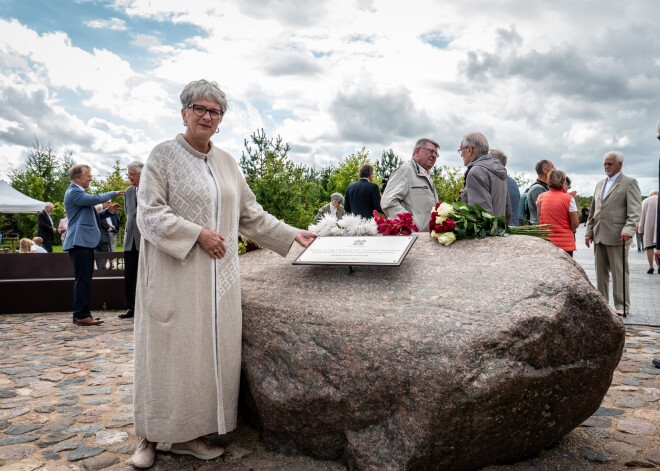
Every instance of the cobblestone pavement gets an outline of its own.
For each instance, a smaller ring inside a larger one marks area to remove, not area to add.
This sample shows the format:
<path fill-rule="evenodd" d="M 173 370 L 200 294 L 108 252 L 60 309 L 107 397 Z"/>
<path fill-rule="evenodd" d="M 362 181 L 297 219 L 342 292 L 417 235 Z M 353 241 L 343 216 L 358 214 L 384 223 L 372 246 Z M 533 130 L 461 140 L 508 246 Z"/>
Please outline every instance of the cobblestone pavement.
<path fill-rule="evenodd" d="M 77 327 L 72 324 L 69 313 L 28 314 L 0 316 L 0 468 L 6 471 L 30 470 L 132 470 L 126 463 L 136 444 L 132 423 L 133 343 L 132 321 L 119 320 L 114 312 L 97 312 L 107 321 L 102 327 Z M 517 470 L 613 470 L 655 467 L 660 464 L 660 370 L 652 366 L 651 359 L 659 354 L 660 328 L 628 326 L 626 348 L 610 389 L 601 407 L 593 416 L 554 445 L 533 457 L 514 464 L 488 467 L 488 471 Z M 346 469 L 339 463 L 273 453 L 264 449 L 254 429 L 242 423 L 237 430 L 228 436 L 215 438 L 227 449 L 225 456 L 209 462 L 167 453 L 168 444 L 160 444 L 154 469 L 173 471 L 195 470 L 216 471 L 338 471 Z"/>
<path fill-rule="evenodd" d="M 630 311 L 627 317 L 623 319 L 626 325 L 660 326 L 660 273 L 647 274 L 648 266 L 647 254 L 643 251 L 638 251 L 636 247 L 630 249 L 628 254 L 630 277 Z M 584 245 L 585 227 L 581 224 L 576 234 L 577 250 L 574 254 L 574 258 L 583 268 L 594 286 L 596 286 L 596 278 L 594 262 L 593 246 L 589 249 Z M 612 296 L 612 288 L 610 283 L 610 305 L 614 307 Z"/>

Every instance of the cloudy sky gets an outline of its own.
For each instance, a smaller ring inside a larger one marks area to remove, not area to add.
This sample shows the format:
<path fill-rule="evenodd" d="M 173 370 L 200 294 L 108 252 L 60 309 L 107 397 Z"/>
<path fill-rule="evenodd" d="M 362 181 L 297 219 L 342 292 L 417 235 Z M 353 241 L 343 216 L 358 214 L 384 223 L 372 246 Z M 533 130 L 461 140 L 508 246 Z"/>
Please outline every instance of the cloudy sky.
<path fill-rule="evenodd" d="M 463 135 L 478 129 L 509 156 L 508 171 L 532 174 L 535 161 L 546 157 L 570 175 L 579 194 L 592 194 L 596 181 L 603 178 L 602 155 L 613 148 L 625 154 L 624 172 L 638 178 L 643 195 L 656 186 L 660 145 L 654 132 L 660 115 L 660 2 L 653 0 L 556 0 L 552 2 L 525 0 L 475 1 L 401 0 L 175 0 L 0 0 L 0 178 L 21 167 L 35 139 L 92 166 L 96 175 L 104 175 L 117 159 L 124 165 L 135 159 L 145 161 L 154 145 L 183 131 L 178 95 L 187 82 L 200 78 L 215 80 L 229 97 L 229 109 L 214 142 L 240 159 L 244 139 L 258 128 L 291 144 L 291 159 L 319 168 L 342 160 L 365 145 L 375 160 L 388 148 L 407 160 L 417 137 L 432 137 L 442 145 L 438 165 L 462 166 L 457 150 Z"/>

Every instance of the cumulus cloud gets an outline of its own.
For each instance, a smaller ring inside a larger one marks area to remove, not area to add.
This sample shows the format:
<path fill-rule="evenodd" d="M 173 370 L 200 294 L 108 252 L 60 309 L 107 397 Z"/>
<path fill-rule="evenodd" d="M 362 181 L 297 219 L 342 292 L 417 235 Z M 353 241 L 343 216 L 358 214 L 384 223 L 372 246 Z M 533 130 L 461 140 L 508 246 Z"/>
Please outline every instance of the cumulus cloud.
<path fill-rule="evenodd" d="M 334 118 L 341 139 L 357 142 L 371 143 L 388 141 L 399 138 L 413 139 L 432 130 L 433 124 L 427 113 L 419 109 L 411 98 L 410 92 L 403 88 L 391 91 L 379 92 L 372 86 L 364 86 L 356 90 L 345 93 L 341 91 L 332 103 L 330 112 Z"/>
<path fill-rule="evenodd" d="M 109 42 L 79 44 L 72 29 L 81 25 L 67 18 L 51 18 L 53 28 L 38 32 L 16 20 L 0 20 L 0 96 L 5 104 L 10 85 L 24 88 L 24 102 L 44 107 L 40 112 L 59 127 L 37 116 L 16 114 L 18 102 L 0 112 L 0 144 L 19 156 L 13 146 L 30 145 L 34 131 L 72 135 L 79 156 L 109 160 L 137 152 L 148 155 L 149 147 L 181 130 L 177 99 L 182 87 L 191 80 L 203 77 L 217 81 L 230 98 L 230 110 L 215 141 L 238 158 L 245 137 L 262 126 L 270 137 L 279 134 L 292 145 L 291 155 L 297 161 L 318 166 L 339 161 L 365 144 L 376 154 L 391 147 L 405 159 L 415 138 L 427 134 L 442 143 L 439 164 L 460 166 L 455 150 L 463 134 L 475 130 L 484 131 L 492 145 L 503 149 L 510 156 L 509 170 L 530 172 L 538 158 L 554 158 L 573 178 L 580 192 L 601 177 L 601 155 L 610 148 L 621 149 L 626 156 L 625 171 L 644 179 L 649 170 L 649 146 L 656 146 L 655 129 L 660 108 L 660 47 L 651 0 L 635 2 L 578 2 L 565 0 L 539 5 L 520 0 L 489 4 L 476 0 L 454 2 L 418 1 L 414 10 L 407 3 L 348 0 L 309 2 L 305 0 L 232 0 L 214 4 L 192 1 L 115 0 L 97 25 L 121 25 L 113 18 L 124 18 L 131 30 L 126 45 Z M 164 35 L 178 27 L 176 43 Z M 125 53 L 139 48 L 139 59 Z"/>
<path fill-rule="evenodd" d="M 127 30 L 126 23 L 123 19 L 114 18 L 107 19 L 99 19 L 86 21 L 84 24 L 89 27 L 95 29 L 105 29 L 117 31 L 122 31 Z"/>
<path fill-rule="evenodd" d="M 260 0 L 240 0 L 238 4 L 241 13 L 249 17 L 261 19 L 274 18 L 283 23 L 292 26 L 308 26 L 313 25 L 318 22 L 323 15 L 326 6 L 321 2 L 317 2 L 305 0 L 273 0 L 268 2 L 264 2 Z"/>

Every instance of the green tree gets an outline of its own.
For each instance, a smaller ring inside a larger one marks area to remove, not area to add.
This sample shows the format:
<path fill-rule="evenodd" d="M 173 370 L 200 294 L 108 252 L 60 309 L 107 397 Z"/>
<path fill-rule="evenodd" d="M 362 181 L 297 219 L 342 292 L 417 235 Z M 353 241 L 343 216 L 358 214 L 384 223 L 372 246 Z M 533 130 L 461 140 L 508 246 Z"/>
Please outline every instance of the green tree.
<path fill-rule="evenodd" d="M 129 169 L 121 167 L 119 160 L 116 160 L 111 172 L 104 178 L 94 178 L 90 184 L 89 191 L 90 194 L 98 194 L 113 191 L 125 190 L 131 183 L 127 181 L 126 176 Z M 124 210 L 124 199 L 122 195 L 112 200 L 113 203 L 119 203 L 123 208 L 116 213 L 119 218 L 120 226 L 122 229 L 125 225 L 126 218 Z M 119 242 L 123 234 L 118 232 L 117 237 L 118 245 L 122 245 Z"/>
<path fill-rule="evenodd" d="M 240 166 L 248 184 L 254 193 L 258 201 L 267 212 L 295 227 L 306 227 L 312 222 L 317 211 L 320 206 L 318 187 L 314 177 L 304 165 L 291 162 L 287 155 L 290 148 L 289 144 L 283 144 L 282 137 L 268 139 L 263 129 L 257 131 L 250 136 L 250 144 L 247 139 L 243 142 L 245 147 L 240 160 Z"/>
<path fill-rule="evenodd" d="M 392 172 L 402 165 L 405 162 L 395 154 L 391 148 L 387 151 L 383 150 L 381 158 L 377 165 L 379 175 L 381 180 L 385 178 L 389 178 Z"/>
<path fill-rule="evenodd" d="M 510 176 L 515 180 L 518 185 L 519 188 L 522 188 L 521 193 L 533 183 L 533 180 L 527 177 L 522 173 L 515 172 L 515 173 L 508 175 Z"/>
<path fill-rule="evenodd" d="M 70 153 L 58 157 L 56 152 L 50 145 L 46 146 L 40 144 L 36 137 L 32 149 L 28 154 L 24 170 L 13 171 L 9 176 L 11 186 L 28 196 L 45 202 L 49 201 L 53 203 L 55 207 L 52 217 L 56 225 L 63 216 L 62 205 L 64 194 L 70 183 L 68 177 L 68 170 L 74 162 Z M 37 214 L 12 214 L 4 218 L 4 230 L 8 225 L 11 230 L 17 231 L 21 237 L 33 238 L 37 232 Z M 57 234 L 54 240 L 54 244 L 61 243 Z"/>
<path fill-rule="evenodd" d="M 457 168 L 453 168 L 446 166 L 432 168 L 431 177 L 435 185 L 439 200 L 442 201 L 451 202 L 457 199 L 460 193 L 459 191 L 464 185 L 464 169 L 459 167 Z"/>
<path fill-rule="evenodd" d="M 338 165 L 338 166 L 330 176 L 329 186 L 333 192 L 337 192 L 345 195 L 346 189 L 349 184 L 358 180 L 358 173 L 361 166 L 368 163 L 374 165 L 374 163 L 369 160 L 369 151 L 364 147 L 355 153 L 347 156 L 344 162 Z M 373 183 L 380 185 L 380 176 L 374 175 Z"/>

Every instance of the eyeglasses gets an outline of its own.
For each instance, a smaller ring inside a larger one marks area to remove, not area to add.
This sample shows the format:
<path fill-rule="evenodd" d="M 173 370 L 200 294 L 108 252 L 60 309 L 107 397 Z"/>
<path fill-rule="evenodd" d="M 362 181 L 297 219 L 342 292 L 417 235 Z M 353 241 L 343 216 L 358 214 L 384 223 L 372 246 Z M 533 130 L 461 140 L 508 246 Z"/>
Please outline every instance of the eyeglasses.
<path fill-rule="evenodd" d="M 419 148 L 427 151 L 433 155 L 437 156 L 439 155 L 437 151 L 433 149 L 422 147 Z"/>
<path fill-rule="evenodd" d="M 456 151 L 460 154 L 461 154 L 462 150 L 467 149 L 465 148 L 474 147 L 472 146 L 465 146 L 460 148 Z"/>
<path fill-rule="evenodd" d="M 223 116 L 223 112 L 219 110 L 212 109 L 208 109 L 203 106 L 195 104 L 191 104 L 186 108 L 191 108 L 196 116 L 202 117 L 208 112 L 211 119 L 214 120 L 219 120 Z"/>

